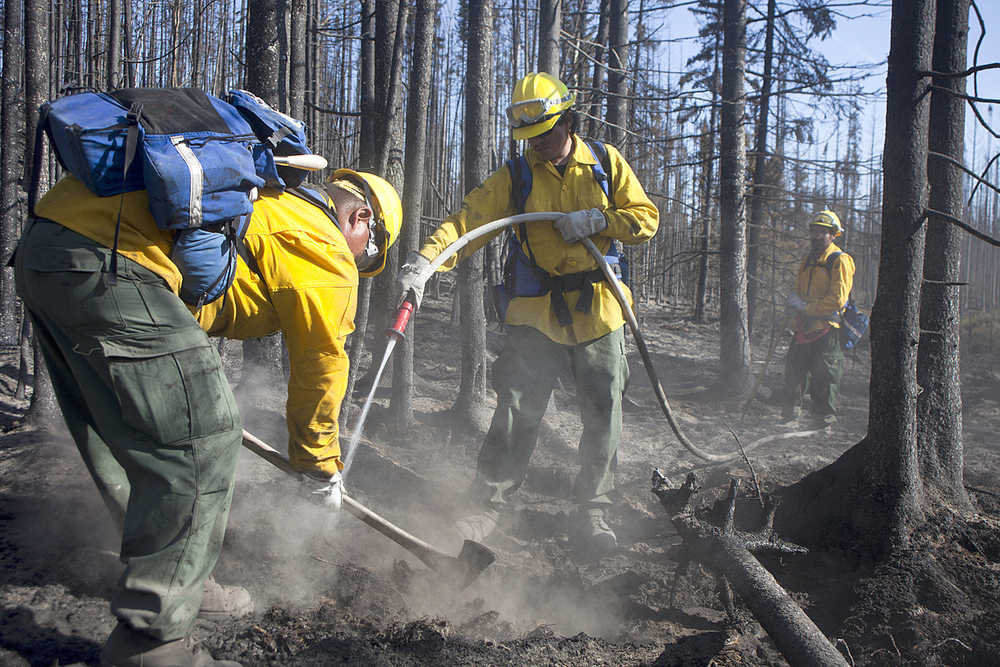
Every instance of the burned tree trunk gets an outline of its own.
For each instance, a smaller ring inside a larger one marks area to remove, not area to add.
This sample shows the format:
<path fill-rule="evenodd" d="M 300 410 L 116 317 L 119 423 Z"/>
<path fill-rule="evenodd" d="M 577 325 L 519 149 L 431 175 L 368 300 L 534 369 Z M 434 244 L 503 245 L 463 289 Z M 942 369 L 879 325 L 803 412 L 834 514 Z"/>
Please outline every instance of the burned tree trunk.
<path fill-rule="evenodd" d="M 404 219 L 412 222 L 401 229 L 399 239 L 399 255 L 404 258 L 412 251 L 419 249 L 423 191 L 427 137 L 426 126 L 430 88 L 432 52 L 435 30 L 434 3 L 429 0 L 417 0 L 414 30 L 414 39 L 407 104 L 406 143 L 406 158 L 403 194 Z M 409 334 L 402 340 L 395 357 L 391 406 L 397 433 L 405 433 L 409 427 L 412 414 L 413 368 L 416 321 L 411 321 Z"/>
<path fill-rule="evenodd" d="M 960 334 L 959 289 L 961 255 L 960 230 L 931 213 L 927 222 L 927 239 L 920 309 L 920 339 L 917 363 L 917 382 L 923 389 L 917 400 L 917 437 L 919 468 L 927 491 L 932 489 L 955 504 L 968 505 L 968 497 L 963 484 L 962 402 L 959 367 Z M 957 218 L 962 218 L 963 203 L 962 172 L 936 153 L 961 163 L 964 151 L 965 79 L 958 77 L 942 77 L 934 82 L 941 88 L 933 90 L 930 111 L 928 176 L 930 183 L 929 208 Z M 955 0 L 951 2 L 938 2 L 932 67 L 935 72 L 960 72 L 966 68 L 969 0 Z"/>
<path fill-rule="evenodd" d="M 723 22 L 722 87 L 720 119 L 720 388 L 729 393 L 741 393 L 749 388 L 751 377 L 747 311 L 745 174 L 746 170 L 745 136 L 743 123 L 745 98 L 744 89 L 746 42 L 746 0 L 726 0 L 723 6 Z"/>
<path fill-rule="evenodd" d="M 724 602 L 730 607 L 729 584 L 747 605 L 760 624 L 768 633 L 781 653 L 794 665 L 844 666 L 848 664 L 844 658 L 753 554 L 766 552 L 792 554 L 807 553 L 803 547 L 774 539 L 771 528 L 774 506 L 766 504 L 762 525 L 756 533 L 737 532 L 733 527 L 738 483 L 734 479 L 730 487 L 729 502 L 723 528 L 715 527 L 696 518 L 688 507 L 688 502 L 697 489 L 695 477 L 690 473 L 681 489 L 670 489 L 666 479 L 654 470 L 652 491 L 671 516 L 671 521 L 683 540 L 683 558 L 677 570 L 682 570 L 690 560 L 702 563 L 724 578 Z"/>
<path fill-rule="evenodd" d="M 246 34 L 246 52 L 247 56 L 246 85 L 247 89 L 275 108 L 279 108 L 279 71 L 278 32 L 279 18 L 282 14 L 279 10 L 278 0 L 248 0 L 248 22 Z M 284 383 L 283 361 L 286 356 L 281 333 L 261 338 L 244 340 L 244 372 L 241 384 L 250 387 L 260 384 L 279 385 Z"/>
<path fill-rule="evenodd" d="M 465 96 L 465 127 L 464 164 L 466 189 L 470 190 L 485 180 L 490 172 L 490 151 L 485 148 L 491 146 L 492 110 L 492 33 L 494 21 L 493 0 L 476 0 L 469 3 L 467 43 L 467 78 Z M 459 287 L 462 347 L 461 381 L 458 395 L 452 409 L 456 417 L 463 423 L 475 423 L 475 414 L 484 401 L 486 390 L 486 338 L 483 290 L 483 251 L 479 250 L 467 258 L 459 267 Z"/>
<path fill-rule="evenodd" d="M 809 515 L 789 516 L 786 532 L 807 543 L 847 544 L 868 549 L 879 559 L 908 544 L 910 531 L 923 517 L 924 510 L 933 508 L 924 494 L 917 452 L 917 356 L 920 283 L 924 252 L 924 219 L 926 204 L 929 97 L 927 73 L 931 66 L 935 3 L 931 0 L 894 0 L 887 84 L 887 127 L 895 128 L 885 138 L 882 235 L 877 296 L 873 310 L 871 331 L 872 353 L 868 435 L 829 466 L 811 474 L 785 491 L 786 505 L 811 507 Z"/>
<path fill-rule="evenodd" d="M 21 3 L 16 0 L 7 0 L 4 9 L 3 59 L 2 70 L 2 113 L 0 117 L 0 134 L 3 148 L 0 152 L 0 252 L 4 258 L 11 256 L 20 234 L 23 212 L 20 186 L 25 133 L 22 88 L 24 69 L 24 58 L 22 37 L 23 15 Z M 0 344 L 11 345 L 17 343 L 20 324 L 20 305 L 16 295 L 12 268 L 0 266 Z"/>

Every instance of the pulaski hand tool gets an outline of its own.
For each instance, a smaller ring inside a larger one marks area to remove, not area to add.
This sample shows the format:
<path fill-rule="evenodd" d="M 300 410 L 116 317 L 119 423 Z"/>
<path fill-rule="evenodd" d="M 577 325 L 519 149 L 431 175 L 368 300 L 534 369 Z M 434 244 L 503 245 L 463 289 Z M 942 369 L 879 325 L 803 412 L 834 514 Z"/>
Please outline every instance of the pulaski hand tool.
<path fill-rule="evenodd" d="M 342 507 L 357 518 L 409 551 L 431 569 L 448 579 L 457 583 L 460 589 L 467 587 L 496 559 L 495 554 L 488 548 L 477 542 L 465 540 L 458 556 L 451 556 L 390 522 L 355 500 L 346 493 L 342 493 Z M 303 479 L 305 475 L 295 470 L 284 456 L 271 446 L 244 430 L 242 441 L 243 446 L 286 473 L 298 479 Z"/>

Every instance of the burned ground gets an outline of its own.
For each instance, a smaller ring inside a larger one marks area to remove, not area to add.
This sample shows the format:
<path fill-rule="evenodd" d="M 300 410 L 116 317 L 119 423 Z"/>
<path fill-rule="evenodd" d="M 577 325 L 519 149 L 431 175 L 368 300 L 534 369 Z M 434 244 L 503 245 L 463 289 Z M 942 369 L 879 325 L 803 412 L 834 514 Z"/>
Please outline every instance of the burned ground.
<path fill-rule="evenodd" d="M 745 462 L 706 466 L 679 447 L 657 408 L 638 355 L 633 354 L 630 399 L 617 475 L 620 499 L 609 517 L 622 546 L 600 559 L 582 553 L 570 530 L 573 507 L 568 498 L 576 465 L 575 444 L 581 431 L 569 375 L 552 398 L 526 486 L 487 543 L 499 559 L 465 591 L 430 571 L 405 551 L 349 516 L 333 516 L 311 503 L 303 489 L 248 452 L 242 455 L 229 531 L 216 575 L 222 583 L 240 583 L 252 591 L 257 609 L 252 616 L 220 622 L 199 621 L 193 636 L 216 654 L 248 665 L 599 664 L 786 664 L 764 632 L 743 608 L 734 623 L 723 613 L 712 576 L 697 565 L 675 580 L 678 538 L 649 487 L 654 466 L 677 484 L 694 470 L 703 488 L 695 503 L 706 506 L 721 496 L 732 476 L 753 487 Z M 981 347 L 964 356 L 966 476 L 978 513 L 933 517 L 915 538 L 913 551 L 876 567 L 862 550 L 765 559 L 764 563 L 827 635 L 858 664 L 990 664 L 1000 652 L 1000 448 L 995 437 L 1000 423 L 999 351 Z M 0 568 L 0 665 L 96 664 L 100 644 L 115 623 L 105 600 L 120 573 L 114 527 L 61 424 L 40 432 L 16 426 L 27 403 L 12 398 L 17 360 L 11 352 L 3 357 L 1 418 L 9 429 L 0 439 Z M 415 420 L 406 434 L 391 434 L 386 424 L 388 392 L 382 389 L 346 483 L 352 494 L 403 527 L 452 554 L 462 543 L 451 522 L 463 514 L 478 449 L 493 407 L 489 396 L 475 424 L 456 424 L 447 416 L 459 379 L 459 345 L 444 300 L 429 299 L 418 319 Z M 642 329 L 681 426 L 697 445 L 713 452 L 729 452 L 736 446 L 730 428 L 745 443 L 791 428 L 777 424 L 778 408 L 766 400 L 755 401 L 742 416 L 740 403 L 712 395 L 719 346 L 715 325 L 696 325 L 664 307 L 645 306 Z M 750 452 L 749 457 L 764 492 L 789 484 L 835 459 L 864 435 L 867 417 L 867 352 L 847 360 L 841 421 L 827 434 L 772 442 Z M 240 392 L 247 429 L 280 448 L 284 445 L 283 391 L 260 386 Z M 781 377 L 780 353 L 769 369 L 763 393 L 776 389 Z M 502 344 L 500 333 L 490 332 L 490 359 Z M 766 354 L 766 339 L 754 358 Z M 232 380 L 242 380 L 236 364 Z"/>

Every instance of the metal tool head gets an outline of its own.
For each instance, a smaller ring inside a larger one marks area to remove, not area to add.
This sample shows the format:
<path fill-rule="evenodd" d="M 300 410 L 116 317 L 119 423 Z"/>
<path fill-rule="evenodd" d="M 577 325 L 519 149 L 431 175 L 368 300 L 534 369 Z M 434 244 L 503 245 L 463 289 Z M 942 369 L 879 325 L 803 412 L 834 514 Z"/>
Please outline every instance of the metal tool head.
<path fill-rule="evenodd" d="M 465 539 L 457 559 L 465 567 L 465 572 L 460 589 L 466 588 L 491 564 L 497 559 L 494 552 L 480 543 Z"/>

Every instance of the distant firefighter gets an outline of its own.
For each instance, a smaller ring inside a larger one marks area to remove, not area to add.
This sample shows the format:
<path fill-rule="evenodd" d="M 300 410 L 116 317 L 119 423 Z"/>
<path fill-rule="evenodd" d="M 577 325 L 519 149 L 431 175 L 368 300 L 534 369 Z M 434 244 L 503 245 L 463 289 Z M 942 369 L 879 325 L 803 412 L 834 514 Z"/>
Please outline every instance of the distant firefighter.
<path fill-rule="evenodd" d="M 836 423 L 838 395 L 844 357 L 840 334 L 841 316 L 852 289 L 855 264 L 851 257 L 832 242 L 844 232 L 839 217 L 831 210 L 822 210 L 814 215 L 809 225 L 810 248 L 800 267 L 794 289 L 788 298 L 787 305 L 794 336 L 787 355 L 783 396 L 782 419 L 789 422 L 799 417 L 803 395 L 807 389 L 812 397 L 811 416 L 815 426 L 822 428 Z"/>

